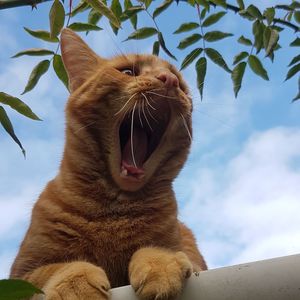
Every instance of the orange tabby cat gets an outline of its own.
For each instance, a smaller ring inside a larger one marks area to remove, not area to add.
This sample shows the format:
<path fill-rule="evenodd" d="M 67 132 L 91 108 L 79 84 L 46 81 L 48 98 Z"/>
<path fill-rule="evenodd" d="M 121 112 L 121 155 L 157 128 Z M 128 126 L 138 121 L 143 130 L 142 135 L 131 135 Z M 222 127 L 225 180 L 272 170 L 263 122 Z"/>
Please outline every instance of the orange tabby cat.
<path fill-rule="evenodd" d="M 196 246 L 195 240 L 190 230 L 177 220 L 177 206 L 171 184 L 185 162 L 190 146 L 191 116 L 192 106 L 187 87 L 180 73 L 169 63 L 151 55 L 126 55 L 105 59 L 98 56 L 71 30 L 64 29 L 61 36 L 62 58 L 69 76 L 71 94 L 66 107 L 66 143 L 63 158 L 58 175 L 46 187 L 33 209 L 31 223 L 11 270 L 11 278 L 25 278 L 44 290 L 47 300 L 66 299 L 109 299 L 109 289 L 130 283 L 141 299 L 171 299 L 179 294 L 187 277 L 194 271 L 206 270 L 206 265 Z"/>

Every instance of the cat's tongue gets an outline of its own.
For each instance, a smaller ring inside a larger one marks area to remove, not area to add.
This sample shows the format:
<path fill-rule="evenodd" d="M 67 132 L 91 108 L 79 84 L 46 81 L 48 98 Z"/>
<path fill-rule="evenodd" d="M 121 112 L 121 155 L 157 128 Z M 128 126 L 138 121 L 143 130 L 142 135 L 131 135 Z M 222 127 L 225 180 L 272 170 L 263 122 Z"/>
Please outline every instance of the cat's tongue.
<path fill-rule="evenodd" d="M 122 171 L 125 176 L 129 173 L 129 175 L 138 176 L 144 174 L 144 171 L 142 167 L 147 155 L 148 140 L 147 136 L 145 132 L 142 128 L 135 127 L 133 132 L 132 139 L 129 137 L 127 142 L 123 150 L 122 155 Z M 134 160 L 133 158 L 132 151 L 134 154 Z M 125 174 L 124 173 L 126 169 Z"/>

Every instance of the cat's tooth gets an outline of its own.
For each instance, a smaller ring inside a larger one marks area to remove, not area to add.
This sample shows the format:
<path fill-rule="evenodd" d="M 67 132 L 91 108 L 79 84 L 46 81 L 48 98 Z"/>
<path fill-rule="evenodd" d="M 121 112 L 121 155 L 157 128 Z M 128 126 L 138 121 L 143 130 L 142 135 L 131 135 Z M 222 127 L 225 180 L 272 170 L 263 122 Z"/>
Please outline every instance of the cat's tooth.
<path fill-rule="evenodd" d="M 122 175 L 127 176 L 128 174 L 128 173 L 127 169 L 123 168 L 122 167 L 121 173 Z"/>

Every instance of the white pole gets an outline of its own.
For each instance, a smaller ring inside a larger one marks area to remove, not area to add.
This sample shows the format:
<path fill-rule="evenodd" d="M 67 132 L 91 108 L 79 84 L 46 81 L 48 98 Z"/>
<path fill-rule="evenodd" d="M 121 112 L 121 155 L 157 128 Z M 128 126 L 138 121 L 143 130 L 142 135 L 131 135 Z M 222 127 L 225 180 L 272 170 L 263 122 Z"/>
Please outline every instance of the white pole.
<path fill-rule="evenodd" d="M 277 258 L 255 262 L 227 267 L 200 272 L 199 276 L 193 275 L 187 282 L 182 294 L 177 300 L 272 300 L 300 300 L 300 254 L 285 257 Z M 131 286 L 116 288 L 111 290 L 112 294 L 112 300 L 138 300 Z"/>

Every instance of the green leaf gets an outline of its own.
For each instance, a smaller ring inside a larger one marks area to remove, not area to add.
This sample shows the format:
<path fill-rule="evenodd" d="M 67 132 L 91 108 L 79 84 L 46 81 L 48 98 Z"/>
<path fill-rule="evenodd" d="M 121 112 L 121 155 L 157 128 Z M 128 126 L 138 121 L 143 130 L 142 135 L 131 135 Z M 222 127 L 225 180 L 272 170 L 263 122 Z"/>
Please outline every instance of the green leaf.
<path fill-rule="evenodd" d="M 266 50 L 266 56 L 269 56 L 270 53 L 273 52 L 274 49 L 278 42 L 279 38 L 279 34 L 276 30 L 272 29 L 271 28 L 270 35 L 270 36 Z"/>
<path fill-rule="evenodd" d="M 22 94 L 22 95 L 33 89 L 35 87 L 42 75 L 46 73 L 49 67 L 50 63 L 50 61 L 48 60 L 43 60 L 35 66 L 31 73 L 27 84 Z"/>
<path fill-rule="evenodd" d="M 241 52 L 234 57 L 233 63 L 234 65 L 238 63 L 244 59 L 249 56 L 249 53 L 244 51 L 242 52 Z"/>
<path fill-rule="evenodd" d="M 24 30 L 34 37 L 35 37 L 42 40 L 49 42 L 58 43 L 59 41 L 60 40 L 56 37 L 51 38 L 50 33 L 48 31 L 40 30 L 32 30 L 28 28 L 24 27 Z"/>
<path fill-rule="evenodd" d="M 288 22 L 291 22 L 291 20 L 293 16 L 293 11 L 292 11 L 289 13 L 288 14 L 286 18 Z"/>
<path fill-rule="evenodd" d="M 263 45 L 263 38 L 265 26 L 263 23 L 258 20 L 256 20 L 253 24 L 253 29 L 252 27 L 254 38 L 255 38 L 254 42 L 254 46 L 256 49 L 256 53 L 259 53 Z"/>
<path fill-rule="evenodd" d="M 179 49 L 184 49 L 200 40 L 203 37 L 200 34 L 196 33 L 192 35 L 185 38 L 186 39 L 181 40 L 178 46 L 176 47 Z"/>
<path fill-rule="evenodd" d="M 241 17 L 251 21 L 255 20 L 255 17 L 254 17 L 244 9 L 245 10 L 241 10 L 238 12 Z"/>
<path fill-rule="evenodd" d="M 207 13 L 207 11 L 204 7 L 204 10 L 203 8 L 200 14 L 200 18 L 202 21 L 205 17 Z"/>
<path fill-rule="evenodd" d="M 163 36 L 161 32 L 158 32 L 158 40 L 159 42 L 161 47 L 167 55 L 176 60 L 177 60 L 175 56 L 169 51 L 165 44 L 165 42 Z"/>
<path fill-rule="evenodd" d="M 296 63 L 300 61 L 300 54 L 298 55 L 293 58 L 288 66 L 291 66 Z"/>
<path fill-rule="evenodd" d="M 34 295 L 35 294 L 43 294 L 43 291 L 35 287 L 30 283 L 23 280 L 17 279 L 2 279 L 4 280 L 0 280 L 0 299 L 3 300 L 18 300 L 30 297 Z M 26 152 L 24 150 L 20 144 L 19 139 L 17 143 L 18 143 L 22 150 L 22 151 Z M 0 114 L 3 115 L 3 110 Z M 9 123 L 11 122 L 8 119 Z"/>
<path fill-rule="evenodd" d="M 219 6 L 223 6 L 221 7 L 227 8 L 226 0 L 211 0 L 211 2 Z"/>
<path fill-rule="evenodd" d="M 174 32 L 172 33 L 174 34 L 178 34 L 184 32 L 185 32 L 198 28 L 200 25 L 198 23 L 194 22 L 190 22 L 188 23 L 184 23 L 180 25 L 178 29 Z"/>
<path fill-rule="evenodd" d="M 210 31 L 212 32 L 208 32 L 204 35 L 204 39 L 209 42 L 212 42 L 217 41 L 223 39 L 227 37 L 233 36 L 233 34 L 229 33 L 227 33 L 219 31 Z"/>
<path fill-rule="evenodd" d="M 157 34 L 158 32 L 155 28 L 151 27 L 144 27 L 135 31 L 131 34 L 128 37 L 125 41 L 132 39 L 138 40 L 147 38 Z"/>
<path fill-rule="evenodd" d="M 172 4 L 173 0 L 165 0 L 162 4 L 155 9 L 153 13 L 153 18 L 155 18 L 165 10 Z"/>
<path fill-rule="evenodd" d="M 276 51 L 282 48 L 280 45 L 281 44 L 276 43 L 278 44 L 274 47 L 274 51 Z"/>
<path fill-rule="evenodd" d="M 237 96 L 242 84 L 242 80 L 244 75 L 247 64 L 246 62 L 242 62 L 235 66 L 235 67 L 232 72 L 231 77 L 233 82 L 233 86 L 235 97 L 237 97 Z"/>
<path fill-rule="evenodd" d="M 200 93 L 201 99 L 203 98 L 203 92 L 204 84 L 207 68 L 207 61 L 205 57 L 201 57 L 196 63 L 195 68 L 196 68 L 197 80 L 197 86 Z"/>
<path fill-rule="evenodd" d="M 268 7 L 270 8 L 266 8 L 264 12 L 264 15 L 266 18 L 268 25 L 271 25 L 272 21 L 273 22 L 275 15 L 275 11 L 274 7 Z"/>
<path fill-rule="evenodd" d="M 252 16 L 255 18 L 260 19 L 258 20 L 263 20 L 263 17 L 260 11 L 257 7 L 253 5 L 249 5 L 247 9 L 247 12 Z"/>
<path fill-rule="evenodd" d="M 181 65 L 180 71 L 181 70 L 185 69 L 188 65 L 189 65 L 202 53 L 203 49 L 201 48 L 196 48 L 185 57 Z"/>
<path fill-rule="evenodd" d="M 125 10 L 121 16 L 120 17 L 120 18 L 122 22 L 128 20 L 126 19 L 132 18 L 138 14 L 139 12 L 144 11 L 144 8 L 140 6 L 133 6 Z"/>
<path fill-rule="evenodd" d="M 111 9 L 112 11 L 118 19 L 119 21 L 120 19 L 121 14 L 122 16 L 122 7 L 119 1 L 120 0 L 112 0 L 111 5 Z M 115 34 L 117 35 L 118 31 L 118 28 L 116 27 L 110 22 L 110 24 Z"/>
<path fill-rule="evenodd" d="M 300 39 L 298 36 L 294 41 L 290 43 L 290 46 L 296 47 L 300 46 Z"/>
<path fill-rule="evenodd" d="M 97 24 L 100 20 L 102 16 L 102 14 L 101 14 L 97 11 L 93 9 L 91 9 L 88 16 L 88 23 L 93 25 L 97 25 Z"/>
<path fill-rule="evenodd" d="M 135 14 L 131 17 L 130 16 L 130 21 L 134 29 L 137 29 L 137 13 Z M 124 5 L 125 11 L 133 7 L 133 5 L 131 1 L 132 0 L 125 0 L 124 3 Z M 140 7 L 138 8 L 143 10 L 143 8 Z M 119 17 L 122 18 L 122 15 Z"/>
<path fill-rule="evenodd" d="M 25 158 L 26 153 L 21 143 L 15 134 L 13 126 L 5 110 L 1 105 L 0 108 L 0 122 L 4 129 L 19 146 L 21 149 L 24 156 Z M 14 297 L 14 293 L 18 293 L 18 292 L 22 293 L 22 289 L 20 290 L 14 290 L 14 283 L 7 282 L 4 280 L 0 280 L 0 300 L 7 300 L 20 299 L 15 296 L 15 299 Z"/>
<path fill-rule="evenodd" d="M 202 25 L 203 27 L 207 27 L 212 25 L 218 22 L 222 17 L 226 15 L 226 12 L 222 11 L 217 13 L 216 13 L 209 16 L 203 21 Z"/>
<path fill-rule="evenodd" d="M 69 82 L 68 75 L 65 69 L 61 56 L 56 54 L 53 59 L 53 68 L 58 78 L 61 80 L 68 90 L 69 90 L 69 86 L 68 88 Z"/>
<path fill-rule="evenodd" d="M 240 9 L 240 10 L 244 10 L 245 8 L 244 1 L 242 0 L 237 0 L 238 5 Z"/>
<path fill-rule="evenodd" d="M 300 23 L 300 11 L 295 11 L 294 14 L 294 18 L 297 23 Z"/>
<path fill-rule="evenodd" d="M 109 7 L 106 6 L 105 3 L 100 0 L 84 0 L 84 1 L 101 14 L 108 18 L 109 20 L 115 27 L 120 28 L 121 26 L 121 25 L 117 17 L 116 16 Z"/>
<path fill-rule="evenodd" d="M 83 1 L 80 1 L 77 6 L 73 9 L 72 8 L 71 17 L 73 17 L 79 13 L 80 13 L 88 9 L 89 7 L 87 3 Z"/>
<path fill-rule="evenodd" d="M 238 42 L 244 45 L 251 46 L 252 46 L 252 43 L 250 39 L 246 38 L 243 36 L 241 36 L 238 40 Z"/>
<path fill-rule="evenodd" d="M 147 9 L 151 4 L 152 2 L 152 0 L 143 0 L 142 1 L 145 5 Z"/>
<path fill-rule="evenodd" d="M 292 0 L 294 1 L 290 4 L 290 8 L 294 10 L 294 9 L 298 8 L 299 10 L 300 6 L 300 2 L 298 1 L 296 1 Z"/>
<path fill-rule="evenodd" d="M 14 58 L 19 57 L 25 55 L 32 56 L 36 56 L 53 55 L 54 53 L 54 52 L 50 50 L 39 48 L 31 48 L 33 49 L 29 49 L 19 52 L 13 56 L 11 57 Z"/>
<path fill-rule="evenodd" d="M 64 8 L 62 4 L 59 0 L 54 0 L 54 1 L 51 8 L 49 13 L 50 29 L 50 37 L 53 38 L 58 36 L 60 32 L 64 25 L 65 17 L 65 12 Z"/>
<path fill-rule="evenodd" d="M 99 31 L 103 29 L 101 28 L 96 25 L 91 24 L 87 23 L 83 23 L 77 22 L 69 25 L 68 28 L 72 29 L 72 30 L 77 32 L 90 31 Z"/>
<path fill-rule="evenodd" d="M 248 61 L 249 65 L 253 72 L 261 77 L 266 80 L 270 80 L 269 79 L 267 72 L 264 68 L 261 62 L 258 57 L 254 55 L 250 55 L 248 59 Z"/>
<path fill-rule="evenodd" d="M 217 50 L 210 48 L 203 49 L 207 55 L 211 60 L 213 62 L 222 68 L 226 71 L 230 73 L 232 72 L 229 68 L 227 64 L 220 53 Z"/>
<path fill-rule="evenodd" d="M 119 1 L 120 0 L 112 0 L 111 7 L 112 12 L 113 12 L 118 19 L 120 19 L 120 17 L 122 13 L 122 7 Z"/>
<path fill-rule="evenodd" d="M 206 0 L 196 0 L 195 3 L 196 3 L 203 7 L 203 9 L 206 9 L 204 10 L 208 11 L 210 10 L 210 6 L 208 1 Z"/>
<path fill-rule="evenodd" d="M 159 51 L 160 47 L 159 41 L 155 41 L 153 45 L 153 47 L 152 54 L 158 56 L 159 55 Z"/>
<path fill-rule="evenodd" d="M 266 26 L 264 30 L 263 41 L 264 48 L 267 49 L 271 35 L 271 31 L 272 29 L 268 26 Z"/>
<path fill-rule="evenodd" d="M 19 113 L 25 116 L 34 120 L 41 120 L 37 115 L 33 113 L 29 106 L 28 106 L 22 101 L 18 98 L 12 96 L 3 92 L 0 92 L 0 103 L 8 105 Z"/>
<path fill-rule="evenodd" d="M 289 80 L 291 78 L 300 71 L 300 63 L 297 64 L 290 68 L 286 76 L 285 81 Z"/>

